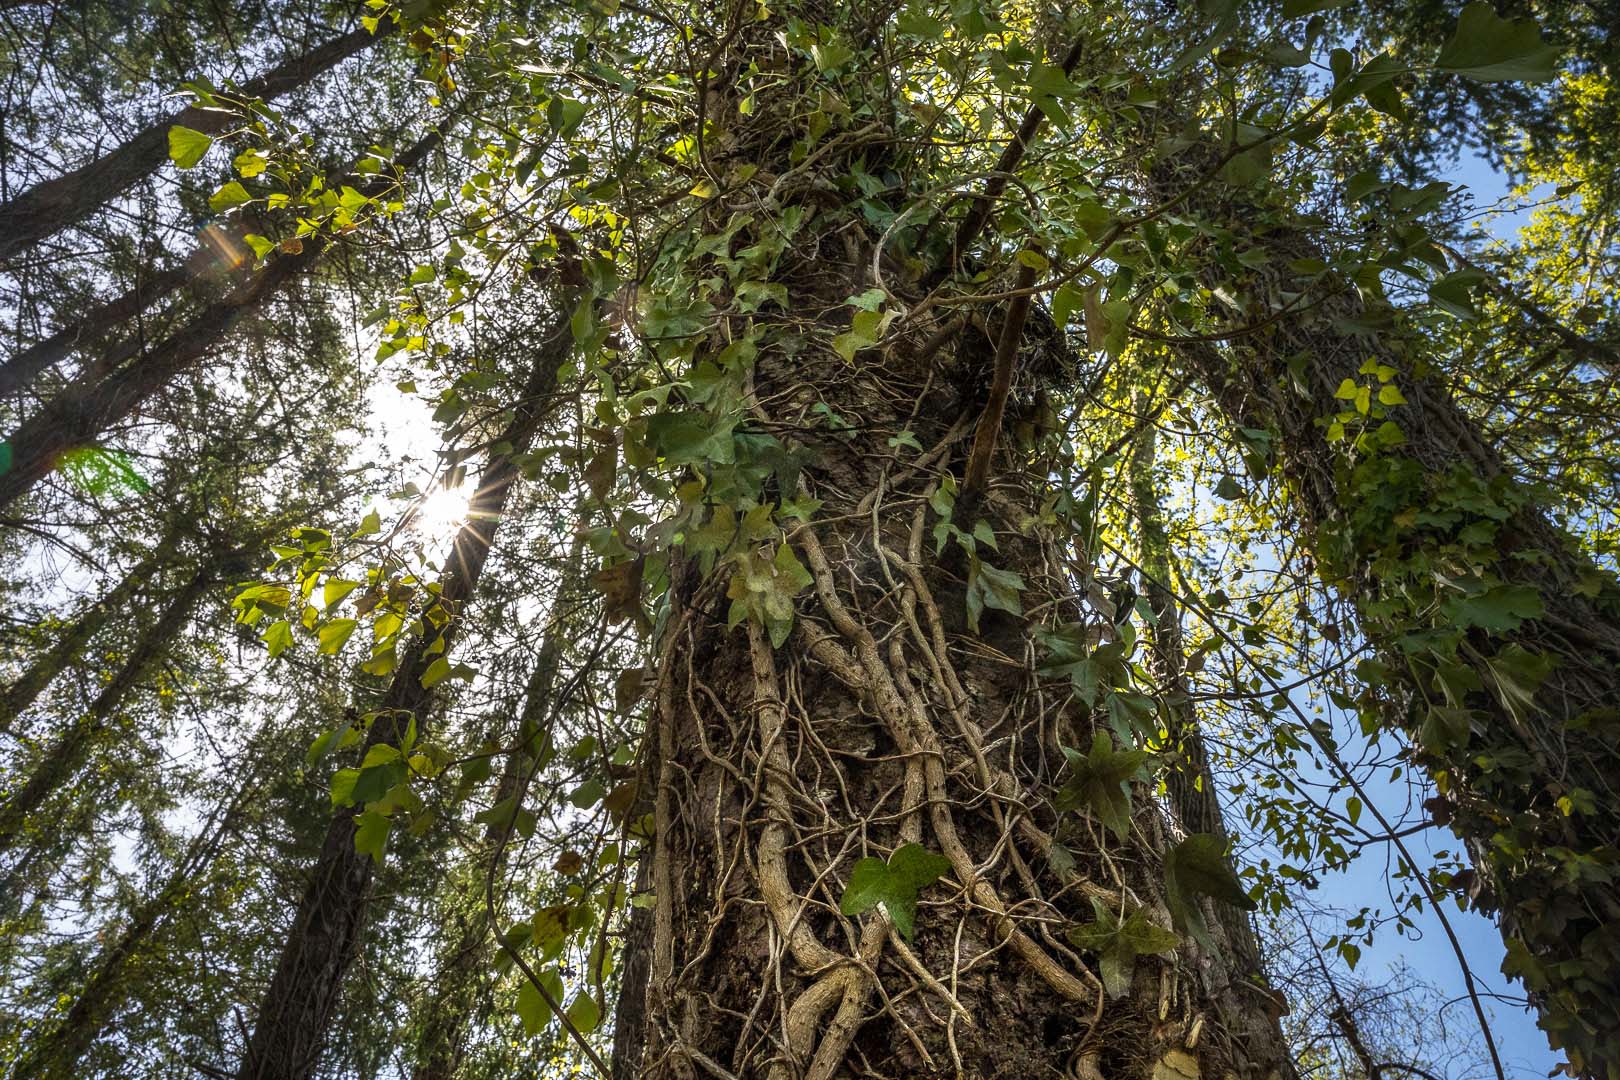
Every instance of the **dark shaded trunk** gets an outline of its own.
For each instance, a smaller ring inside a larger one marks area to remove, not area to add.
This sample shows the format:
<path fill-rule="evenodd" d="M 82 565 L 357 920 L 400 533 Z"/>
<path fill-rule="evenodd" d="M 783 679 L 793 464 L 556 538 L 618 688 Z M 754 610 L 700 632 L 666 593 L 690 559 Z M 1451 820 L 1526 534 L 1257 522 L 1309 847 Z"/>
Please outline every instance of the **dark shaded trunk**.
<path fill-rule="evenodd" d="M 84 713 L 76 717 L 51 743 L 24 781 L 0 806 L 0 855 L 17 847 L 29 822 L 52 795 L 72 781 L 85 764 L 131 690 L 135 688 L 172 645 L 190 619 L 193 609 L 209 587 L 217 584 L 217 567 L 210 561 L 167 599 L 157 619 L 142 633 L 110 681 L 103 687 Z"/>
<path fill-rule="evenodd" d="M 239 122 L 230 112 L 190 106 L 147 127 L 120 146 L 96 160 L 52 180 L 41 182 L 0 207 L 0 264 L 54 233 L 79 223 L 168 161 L 168 132 L 177 125 L 215 136 Z M 241 95 L 271 100 L 297 89 L 384 37 L 395 24 L 385 19 L 375 34 L 362 28 L 329 41 L 300 56 L 287 61 L 242 86 Z"/>
<path fill-rule="evenodd" d="M 173 539 L 172 535 L 165 538 L 154 548 L 154 552 L 134 567 L 110 590 L 61 629 L 50 649 L 33 660 L 0 696 L 0 735 L 9 732 L 24 710 L 33 704 L 50 683 L 79 658 L 88 644 L 113 616 L 126 609 L 135 596 L 148 585 L 171 557 L 166 551 Z"/>
<path fill-rule="evenodd" d="M 116 939 L 104 948 L 94 963 L 94 970 L 62 1018 L 31 1040 L 13 1068 L 13 1080 L 53 1080 L 74 1075 L 77 1062 L 88 1052 L 123 999 L 129 983 L 131 963 L 143 953 L 154 933 L 162 926 L 213 861 L 223 841 L 230 834 L 246 793 L 221 810 L 191 843 L 163 885 L 137 907 Z"/>
<path fill-rule="evenodd" d="M 345 807 L 333 817 L 272 979 L 258 1012 L 238 1072 L 239 1080 L 299 1080 L 315 1070 L 345 976 L 359 946 L 375 868 L 370 855 L 356 852 L 356 811 Z M 444 656 L 449 654 L 460 628 L 463 609 L 476 586 L 518 475 L 517 457 L 529 448 L 572 340 L 566 318 L 550 328 L 514 409 L 514 418 L 493 444 L 509 448 L 491 458 L 469 503 L 467 522 L 459 531 L 444 570 L 438 602 L 449 619 L 443 630 Z M 420 737 L 426 733 L 432 694 L 420 682 L 431 660 L 419 646 L 403 657 L 365 739 L 362 754 L 378 744 L 398 745 L 413 717 Z"/>
<path fill-rule="evenodd" d="M 1155 469 L 1157 434 L 1155 423 L 1147 422 L 1132 447 L 1128 466 L 1130 497 L 1141 562 L 1143 592 L 1153 619 L 1148 630 L 1149 662 L 1159 686 L 1161 714 L 1165 720 L 1173 761 L 1163 775 L 1171 808 L 1185 832 L 1210 834 L 1230 842 L 1209 751 L 1191 694 L 1180 603 L 1173 587 L 1172 556 Z M 1231 1017 L 1233 1023 L 1253 1022 L 1257 1032 L 1269 1031 L 1286 1010 L 1285 998 L 1270 986 L 1255 930 L 1247 914 L 1228 904 L 1214 905 L 1222 949 L 1213 960 L 1210 978 L 1241 985 L 1255 1006 L 1251 1015 Z M 1138 398 L 1142 409 L 1151 405 Z"/>
<path fill-rule="evenodd" d="M 120 324 L 136 316 L 178 289 L 190 278 L 190 272 L 185 267 L 160 272 L 149 279 L 138 283 L 118 297 L 92 308 L 78 320 L 7 359 L 0 368 L 0 397 L 10 396 L 26 389 L 38 375 L 65 359 L 83 343 L 104 338 Z"/>
<path fill-rule="evenodd" d="M 95 442 L 111 426 L 123 420 L 182 373 L 194 367 L 241 320 L 257 312 L 277 291 L 318 263 L 330 240 L 320 233 L 305 240 L 296 254 L 278 254 L 254 271 L 219 300 L 207 306 L 183 328 L 115 371 L 113 362 L 99 363 L 93 373 L 102 377 L 74 381 L 23 423 L 11 437 L 12 457 L 10 468 L 0 474 L 0 509 L 9 505 L 52 471 L 67 453 Z M 406 170 L 420 163 L 443 139 L 437 130 L 425 136 L 396 161 Z M 111 349 L 117 363 L 136 353 L 135 338 Z M 374 196 L 393 181 L 374 178 L 362 192 Z"/>
<path fill-rule="evenodd" d="M 1477 902 L 1497 914 L 1508 951 L 1505 972 L 1523 978 L 1545 1028 L 1582 1076 L 1605 1076 L 1620 1068 L 1620 794 L 1613 769 L 1620 758 L 1620 587 L 1549 520 L 1535 493 L 1517 483 L 1451 397 L 1416 335 L 1401 331 L 1399 314 L 1381 302 L 1365 305 L 1342 277 L 1297 270 L 1324 256 L 1283 209 L 1249 203 L 1219 184 L 1205 188 L 1196 211 L 1232 230 L 1231 250 L 1264 252 L 1263 270 L 1205 267 L 1205 281 L 1222 285 L 1233 325 L 1267 321 L 1263 331 L 1237 335 L 1230 349 L 1196 342 L 1180 352 L 1237 426 L 1272 431 L 1284 476 L 1310 537 L 1321 575 L 1353 604 L 1362 630 L 1382 659 L 1363 672 L 1371 684 L 1363 708 L 1398 723 L 1446 801 L 1440 817 L 1473 851 Z M 1167 192 L 1190 176 L 1164 164 L 1156 181 Z"/>
<path fill-rule="evenodd" d="M 482 985 L 493 964 L 492 925 L 484 898 L 486 879 L 499 879 L 507 864 L 506 822 L 492 820 L 484 830 L 487 859 L 476 860 L 473 886 L 466 896 L 472 900 L 461 933 L 435 979 L 434 991 L 426 1005 L 413 1080 L 452 1080 L 461 1064 Z M 560 615 L 561 601 L 576 587 L 583 556 L 581 543 L 576 542 L 553 606 L 553 618 L 545 634 L 524 695 L 524 705 L 494 793 L 494 806 L 521 795 L 534 763 L 528 753 L 534 733 L 547 730 L 548 718 L 553 714 L 565 631 Z"/>

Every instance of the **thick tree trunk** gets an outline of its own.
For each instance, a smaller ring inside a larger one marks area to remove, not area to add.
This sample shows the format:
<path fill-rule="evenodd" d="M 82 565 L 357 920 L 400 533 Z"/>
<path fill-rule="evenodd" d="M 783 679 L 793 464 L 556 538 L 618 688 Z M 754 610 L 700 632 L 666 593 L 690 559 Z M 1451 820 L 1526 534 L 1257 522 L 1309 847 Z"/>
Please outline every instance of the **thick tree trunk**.
<path fill-rule="evenodd" d="M 225 131 L 237 121 L 229 112 L 191 106 L 152 124 L 109 153 L 65 175 L 36 185 L 0 207 L 0 264 L 48 236 L 78 223 L 168 161 L 168 133 L 173 126 L 183 126 L 212 135 Z M 329 41 L 243 85 L 242 95 L 270 100 L 294 91 L 385 36 L 395 24 L 385 19 L 375 34 L 362 28 Z"/>
<path fill-rule="evenodd" d="M 1509 954 L 1503 970 L 1523 978 L 1548 1033 L 1582 1075 L 1601 1077 L 1620 1069 L 1620 794 L 1613 769 L 1620 756 L 1620 587 L 1549 521 L 1535 494 L 1513 480 L 1471 421 L 1457 408 L 1414 335 L 1404 335 L 1388 305 L 1365 306 L 1341 277 L 1298 272 L 1323 255 L 1283 209 L 1247 204 L 1226 188 L 1210 185 L 1197 211 L 1232 230 L 1232 251 L 1261 250 L 1265 269 L 1240 273 L 1209 268 L 1205 280 L 1220 283 L 1233 325 L 1267 322 L 1223 349 L 1201 341 L 1181 352 L 1236 425 L 1273 431 L 1284 475 L 1310 534 L 1320 571 L 1354 604 L 1363 633 L 1379 649 L 1384 667 L 1368 674 L 1392 705 L 1366 704 L 1394 716 L 1447 802 L 1445 817 L 1475 855 L 1477 901 L 1497 913 Z M 1188 179 L 1164 164 L 1159 181 L 1165 190 Z M 1365 331 L 1383 318 L 1391 329 Z"/>
<path fill-rule="evenodd" d="M 191 276 L 189 268 L 176 268 L 161 272 L 137 284 L 118 297 L 94 307 L 77 320 L 7 359 L 0 368 L 0 398 L 22 392 L 43 372 L 65 359 L 85 341 L 103 338 L 121 323 L 136 316 L 181 287 Z"/>
<path fill-rule="evenodd" d="M 374 866 L 371 856 L 356 851 L 356 812 L 346 807 L 333 817 L 268 990 L 260 1007 L 238 1071 L 239 1080 L 301 1080 L 315 1069 L 345 976 L 357 950 L 369 902 Z M 508 448 L 492 457 L 480 478 L 442 577 L 438 602 L 450 618 L 442 632 L 447 656 L 460 627 L 464 608 L 476 586 L 518 475 L 517 457 L 528 449 L 555 385 L 559 366 L 572 343 L 565 319 L 550 328 L 514 409 L 514 420 L 492 445 Z M 380 744 L 398 745 L 413 717 L 420 736 L 426 733 L 432 695 L 420 682 L 430 660 L 419 647 L 403 658 L 364 742 L 362 754 Z"/>
<path fill-rule="evenodd" d="M 242 319 L 258 311 L 276 292 L 317 263 L 328 246 L 329 237 L 316 233 L 294 254 L 277 254 L 234 287 L 225 296 L 204 308 L 182 329 L 138 356 L 126 366 L 111 370 L 136 352 L 137 338 L 111 348 L 115 362 L 98 364 L 91 377 L 71 383 L 20 426 L 10 440 L 13 458 L 9 469 L 0 473 L 0 510 L 9 505 L 55 468 L 65 454 L 96 441 L 109 427 L 125 418 L 182 373 L 199 363 L 213 346 Z M 409 169 L 420 163 L 443 140 L 440 130 L 427 134 L 396 160 L 400 168 Z M 374 195 L 393 181 L 375 178 L 363 191 Z"/>
<path fill-rule="evenodd" d="M 714 521 L 708 502 L 735 499 L 740 480 L 719 465 L 696 464 L 678 529 L 719 546 L 720 573 L 704 573 L 702 548 L 676 559 L 659 657 L 656 711 L 655 910 L 641 1077 L 805 1077 L 1274 1077 L 1285 1067 L 1279 1032 L 1251 1033 L 1267 1003 L 1241 986 L 1211 983 L 1202 951 L 1184 938 L 1168 956 L 1136 957 L 1109 997 L 1096 973 L 1102 962 L 1065 942 L 1065 930 L 1105 911 L 1167 926 L 1164 822 L 1137 783 L 1133 811 L 1115 830 L 1052 802 L 1065 781 L 1064 749 L 1115 743 L 1105 719 L 1037 668 L 1042 630 L 1080 634 L 1087 616 L 1057 537 L 1041 524 L 1048 463 L 995 424 L 998 397 L 986 395 L 994 354 L 1018 362 L 1021 395 L 1040 390 L 1039 358 L 1063 351 L 1047 320 L 982 303 L 955 333 L 945 312 L 908 316 L 850 362 L 831 346 L 879 266 L 899 311 L 923 299 L 876 249 L 881 228 L 823 177 L 911 174 L 897 147 L 914 146 L 878 121 L 843 119 L 814 139 L 814 175 L 796 175 L 789 152 L 818 85 L 777 41 L 772 20 L 727 31 L 706 101 L 706 168 L 717 178 L 744 164 L 757 179 L 707 206 L 701 231 L 657 254 L 674 299 L 730 274 L 724 255 L 783 235 L 777 218 L 731 220 L 731 207 L 761 205 L 798 223 L 765 279 L 786 292 L 777 310 L 730 309 L 726 291 L 699 292 L 720 308 L 690 362 L 714 361 L 703 423 L 714 424 L 728 392 L 741 396 L 730 462 L 768 435 L 797 466 L 764 482 L 757 499 L 767 511 L 801 495 L 821 501 L 807 524 L 777 514 L 776 527 L 739 534 L 750 500 Z M 946 474 L 961 475 L 972 442 L 992 455 L 991 483 L 952 505 Z M 948 868 L 921 888 L 912 935 L 906 870 L 921 846 Z M 898 889 L 880 906 L 845 915 L 856 873 Z M 744 70 L 774 73 L 750 83 L 747 113 L 729 98 Z M 954 533 L 936 555 L 933 528 L 947 510 Z M 973 292 L 1002 292 L 1012 276 L 1005 266 Z M 745 326 L 755 360 L 732 359 Z M 888 191 L 891 209 L 917 194 Z"/>
<path fill-rule="evenodd" d="M 117 937 L 102 950 L 94 963 L 94 970 L 64 1015 L 44 1032 L 31 1040 L 11 1073 L 15 1080 L 52 1080 L 73 1076 L 78 1061 L 88 1052 L 122 999 L 129 982 L 131 963 L 145 951 L 153 934 L 161 927 L 213 861 L 223 841 L 230 834 L 247 793 L 235 796 L 191 842 L 164 884 L 135 909 Z"/>
<path fill-rule="evenodd" d="M 0 735 L 9 732 L 19 717 L 59 675 L 78 659 L 87 645 L 112 617 L 125 610 L 136 595 L 158 574 L 170 557 L 167 553 L 172 537 L 167 537 L 154 548 L 154 552 L 134 567 L 110 590 L 60 629 L 51 648 L 33 660 L 0 696 Z"/>
<path fill-rule="evenodd" d="M 216 566 L 210 561 L 168 598 L 158 618 L 137 640 L 110 681 L 102 688 L 85 712 L 72 721 L 52 742 L 25 780 L 0 806 L 0 854 L 8 853 L 18 845 L 28 823 L 51 796 L 75 777 L 85 764 L 127 696 L 170 647 L 191 617 L 192 611 L 207 589 L 216 583 Z"/>

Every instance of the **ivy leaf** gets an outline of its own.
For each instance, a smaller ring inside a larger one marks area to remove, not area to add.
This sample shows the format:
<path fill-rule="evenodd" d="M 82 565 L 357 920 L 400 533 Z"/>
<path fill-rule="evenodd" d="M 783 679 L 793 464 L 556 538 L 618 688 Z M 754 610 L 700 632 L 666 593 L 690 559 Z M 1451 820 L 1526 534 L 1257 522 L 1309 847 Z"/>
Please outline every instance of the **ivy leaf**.
<path fill-rule="evenodd" d="M 582 990 L 568 1007 L 566 1013 L 569 1020 L 580 1033 L 587 1034 L 595 1030 L 601 1019 L 601 1010 L 590 994 Z"/>
<path fill-rule="evenodd" d="M 1177 927 L 1186 931 L 1207 948 L 1213 947 L 1197 901 L 1201 895 L 1229 903 L 1245 911 L 1253 911 L 1258 906 L 1247 894 L 1226 858 L 1224 839 L 1212 833 L 1191 834 L 1167 852 L 1165 858 L 1167 904 Z"/>
<path fill-rule="evenodd" d="M 318 630 L 318 651 L 322 654 L 335 654 L 340 651 L 352 635 L 358 624 L 356 619 L 348 618 L 332 619 Z"/>
<path fill-rule="evenodd" d="M 896 850 L 886 862 L 874 857 L 863 858 L 855 864 L 840 903 L 840 911 L 846 915 L 859 915 L 881 903 L 898 931 L 907 942 L 913 940 L 917 902 L 920 891 L 948 872 L 951 867 L 949 860 L 915 843 L 909 843 Z"/>
<path fill-rule="evenodd" d="M 1020 575 L 1014 572 L 1001 570 L 982 562 L 975 553 L 970 562 L 966 599 L 969 626 L 975 633 L 979 632 L 980 616 L 986 607 L 1018 615 L 1023 615 L 1020 594 L 1026 585 Z"/>
<path fill-rule="evenodd" d="M 1136 959 L 1144 955 L 1169 955 L 1182 943 L 1178 935 L 1151 922 L 1144 909 L 1138 908 L 1122 922 L 1101 899 L 1093 897 L 1092 902 L 1097 921 L 1070 928 L 1067 939 L 1078 948 L 1098 955 L 1100 972 L 1107 995 L 1122 998 L 1129 993 Z"/>
<path fill-rule="evenodd" d="M 1482 82 L 1515 81 L 1543 82 L 1553 78 L 1561 48 L 1544 43 L 1534 18 L 1509 20 L 1498 17 L 1491 3 L 1477 0 L 1463 9 L 1455 33 L 1443 48 L 1436 62 L 1438 68 Z"/>
<path fill-rule="evenodd" d="M 1517 629 L 1525 620 L 1539 618 L 1546 612 L 1538 591 L 1528 586 L 1497 585 L 1478 595 L 1447 600 L 1442 606 L 1445 614 L 1461 628 L 1478 627 L 1491 632 L 1507 632 Z"/>
<path fill-rule="evenodd" d="M 168 143 L 170 160 L 180 169 L 188 170 L 196 166 L 211 147 L 214 141 L 209 135 L 181 125 L 175 125 L 168 130 Z"/>
<path fill-rule="evenodd" d="M 518 990 L 516 1008 L 526 1034 L 532 1037 L 539 1035 L 547 1026 L 553 1014 L 550 1007 L 534 983 L 525 977 Z M 553 970 L 540 975 L 539 979 L 553 1000 L 560 1000 L 563 993 L 563 984 L 559 974 Z"/>
<path fill-rule="evenodd" d="M 1116 751 L 1113 738 L 1106 732 L 1096 732 L 1089 756 L 1064 746 L 1063 750 L 1071 776 L 1053 798 L 1054 807 L 1061 812 L 1082 809 L 1111 829 L 1121 841 L 1128 836 L 1131 813 L 1131 799 L 1128 785 L 1151 755 L 1145 750 Z"/>

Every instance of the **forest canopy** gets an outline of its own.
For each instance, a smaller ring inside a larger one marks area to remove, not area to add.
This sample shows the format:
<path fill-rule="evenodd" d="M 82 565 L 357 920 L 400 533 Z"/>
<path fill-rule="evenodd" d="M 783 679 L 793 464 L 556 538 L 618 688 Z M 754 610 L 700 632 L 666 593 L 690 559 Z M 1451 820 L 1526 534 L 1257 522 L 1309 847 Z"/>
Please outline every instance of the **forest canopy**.
<path fill-rule="evenodd" d="M 0 0 L 0 955 L 0 1072 L 9 1077 L 380 1078 L 1310 1080 L 1620 1079 L 1620 90 L 1620 9 L 1609 0 L 1253 0 L 1033 4 L 1020 0 Z"/>

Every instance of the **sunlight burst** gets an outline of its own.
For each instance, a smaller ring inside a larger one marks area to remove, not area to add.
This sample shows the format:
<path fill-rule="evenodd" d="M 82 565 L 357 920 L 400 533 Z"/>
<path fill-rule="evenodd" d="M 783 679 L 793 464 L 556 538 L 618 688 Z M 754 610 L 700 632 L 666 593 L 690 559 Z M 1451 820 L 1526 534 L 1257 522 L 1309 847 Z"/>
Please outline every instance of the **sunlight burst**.
<path fill-rule="evenodd" d="M 471 489 L 464 485 L 452 488 L 437 488 L 426 495 L 417 509 L 415 517 L 415 526 L 419 534 L 426 540 L 432 542 L 450 541 L 466 520 L 471 494 Z"/>

